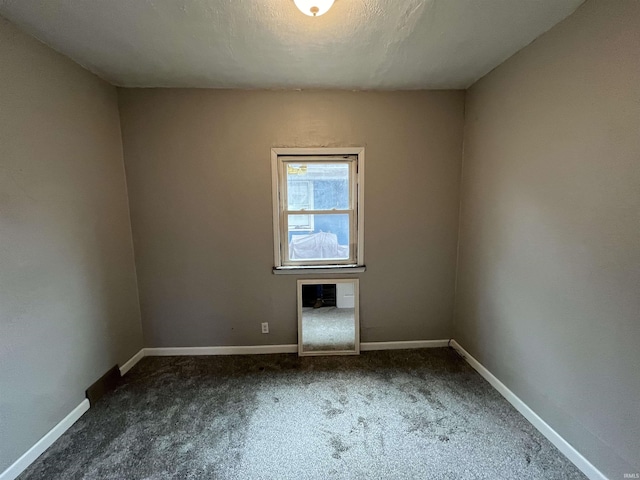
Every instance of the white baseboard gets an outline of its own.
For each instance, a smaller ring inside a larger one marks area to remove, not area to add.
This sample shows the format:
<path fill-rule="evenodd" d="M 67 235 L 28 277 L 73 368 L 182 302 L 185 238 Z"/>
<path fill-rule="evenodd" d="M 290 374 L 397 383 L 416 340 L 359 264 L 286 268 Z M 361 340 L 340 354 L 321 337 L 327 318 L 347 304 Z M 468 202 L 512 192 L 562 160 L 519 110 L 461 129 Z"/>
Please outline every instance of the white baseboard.
<path fill-rule="evenodd" d="M 0 480 L 14 480 L 32 463 L 83 415 L 90 408 L 89 400 L 85 398 L 77 407 L 55 426 L 44 436 L 0 475 Z"/>
<path fill-rule="evenodd" d="M 144 356 L 186 356 L 209 355 L 234 355 L 257 354 L 297 353 L 298 349 L 297 344 L 286 344 L 284 345 L 267 345 L 245 346 L 221 346 L 199 347 L 170 347 L 148 348 L 144 348 Z"/>
<path fill-rule="evenodd" d="M 403 349 L 436 348 L 447 347 L 449 342 L 448 338 L 443 340 L 429 340 L 407 341 L 377 342 L 365 342 L 360 344 L 360 350 L 365 351 L 388 350 Z"/>
<path fill-rule="evenodd" d="M 465 350 L 461 345 L 452 339 L 451 346 L 483 377 L 538 430 L 541 433 L 578 468 L 591 480 L 607 480 L 607 477 L 592 464 L 559 434 L 529 407 L 507 387 L 485 367 Z"/>
<path fill-rule="evenodd" d="M 142 359 L 145 355 L 144 349 L 142 349 L 136 353 L 131 359 L 126 362 L 123 366 L 119 367 L 120 372 L 121 376 L 123 376 L 134 366 Z"/>
<path fill-rule="evenodd" d="M 168 347 L 144 348 L 144 356 L 180 356 L 203 355 L 233 355 L 256 354 L 298 353 L 298 345 L 294 344 L 285 344 L 283 345 L 231 346 L 191 347 Z M 362 351 L 427 348 L 447 347 L 448 340 L 444 340 L 395 341 L 391 342 L 367 342 L 359 344 Z"/>

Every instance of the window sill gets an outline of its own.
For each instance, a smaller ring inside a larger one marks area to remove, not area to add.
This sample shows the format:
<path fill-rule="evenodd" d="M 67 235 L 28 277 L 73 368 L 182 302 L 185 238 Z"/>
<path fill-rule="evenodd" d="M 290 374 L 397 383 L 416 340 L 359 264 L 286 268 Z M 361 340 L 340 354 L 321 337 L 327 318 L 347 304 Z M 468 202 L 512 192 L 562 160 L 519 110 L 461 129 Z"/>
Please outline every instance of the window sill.
<path fill-rule="evenodd" d="M 293 266 L 273 267 L 273 274 L 278 275 L 297 275 L 320 274 L 349 274 L 362 273 L 366 271 L 366 266 L 362 265 L 330 265 L 326 266 Z"/>

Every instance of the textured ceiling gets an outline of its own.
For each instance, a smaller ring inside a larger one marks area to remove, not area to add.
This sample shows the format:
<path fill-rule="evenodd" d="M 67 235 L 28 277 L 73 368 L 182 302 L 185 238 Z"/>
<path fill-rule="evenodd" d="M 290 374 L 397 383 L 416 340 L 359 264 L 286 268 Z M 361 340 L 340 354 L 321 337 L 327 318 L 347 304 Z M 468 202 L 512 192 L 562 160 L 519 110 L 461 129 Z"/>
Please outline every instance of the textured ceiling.
<path fill-rule="evenodd" d="M 404 89 L 443 88 L 465 88 L 574 11 L 584 0 L 337 0 L 331 10 L 319 18 L 308 17 L 297 10 L 291 0 L 0 0 L 0 13 L 49 45 L 116 85 L 149 87 L 277 88 Z"/>

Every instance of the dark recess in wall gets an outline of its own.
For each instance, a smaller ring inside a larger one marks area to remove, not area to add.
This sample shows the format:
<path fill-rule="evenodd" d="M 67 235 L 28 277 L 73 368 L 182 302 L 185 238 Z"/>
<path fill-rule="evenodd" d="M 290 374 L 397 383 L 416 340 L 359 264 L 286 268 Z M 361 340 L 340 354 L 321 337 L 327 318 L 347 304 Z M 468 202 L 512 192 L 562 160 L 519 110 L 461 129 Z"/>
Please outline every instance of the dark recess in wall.
<path fill-rule="evenodd" d="M 92 406 L 107 393 L 115 389 L 121 378 L 120 371 L 118 365 L 116 364 L 86 390 L 86 398 L 90 401 L 90 405 Z"/>

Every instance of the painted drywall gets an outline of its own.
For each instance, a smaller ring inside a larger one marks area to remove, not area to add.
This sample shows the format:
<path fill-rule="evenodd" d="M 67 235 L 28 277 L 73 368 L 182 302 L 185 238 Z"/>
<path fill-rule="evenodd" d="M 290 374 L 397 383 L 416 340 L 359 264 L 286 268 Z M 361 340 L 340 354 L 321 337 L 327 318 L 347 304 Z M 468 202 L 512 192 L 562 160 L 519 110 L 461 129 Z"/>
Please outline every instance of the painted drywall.
<path fill-rule="evenodd" d="M 396 89 L 465 88 L 571 13 L 584 0 L 396 0 L 336 1 L 329 12 L 315 19 L 301 13 L 292 0 L 265 1 L 161 0 L 133 1 L 129 0 L 85 1 L 0 0 L 0 13 L 45 42 L 114 84 L 131 87 L 286 88 Z"/>
<path fill-rule="evenodd" d="M 85 389 L 116 363 L 122 364 L 142 347 L 142 339 L 123 163 L 116 89 L 17 29 L 0 17 L 0 423 L 0 473 L 4 470 L 62 419 L 83 400 Z"/>
<path fill-rule="evenodd" d="M 589 460 L 612 479 L 640 470 L 640 233 L 640 2 L 629 0 L 587 1 L 577 12 L 473 86 L 467 93 L 459 259 L 454 336 L 461 344 Z"/>
<path fill-rule="evenodd" d="M 274 275 L 270 155 L 271 147 L 365 146 L 366 152 L 365 195 L 365 273 L 359 274 L 361 291 L 361 341 L 423 340 L 448 338 L 451 333 L 457 233 L 464 91 L 421 92 L 237 91 L 185 89 L 119 89 L 120 109 L 145 342 L 148 347 L 290 344 L 297 342 L 296 276 Z M 260 322 L 270 323 L 270 334 L 261 335 Z"/>

